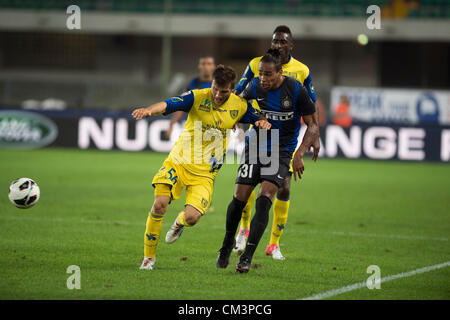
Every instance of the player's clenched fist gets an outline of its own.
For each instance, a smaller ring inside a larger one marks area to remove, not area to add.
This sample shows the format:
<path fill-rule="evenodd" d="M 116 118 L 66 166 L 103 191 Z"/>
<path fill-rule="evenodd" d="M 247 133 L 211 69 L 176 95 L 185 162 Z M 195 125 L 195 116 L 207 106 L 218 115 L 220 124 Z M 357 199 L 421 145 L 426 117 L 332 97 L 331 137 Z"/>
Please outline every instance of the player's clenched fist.
<path fill-rule="evenodd" d="M 254 123 L 255 126 L 260 128 L 262 129 L 269 130 L 271 128 L 271 124 L 270 123 L 264 116 L 265 115 L 259 114 L 258 120 Z"/>
<path fill-rule="evenodd" d="M 136 120 L 140 120 L 147 117 L 151 116 L 151 112 L 146 108 L 137 108 L 139 109 L 135 109 L 132 113 L 132 115 Z"/>
<path fill-rule="evenodd" d="M 167 105 L 166 101 L 162 101 L 154 104 L 148 107 L 135 109 L 132 113 L 132 115 L 136 120 L 140 120 L 151 116 L 157 116 L 162 114 L 166 111 Z"/>
<path fill-rule="evenodd" d="M 262 129 L 269 130 L 271 128 L 271 124 L 266 120 L 259 120 L 255 122 L 255 126 L 256 126 Z"/>

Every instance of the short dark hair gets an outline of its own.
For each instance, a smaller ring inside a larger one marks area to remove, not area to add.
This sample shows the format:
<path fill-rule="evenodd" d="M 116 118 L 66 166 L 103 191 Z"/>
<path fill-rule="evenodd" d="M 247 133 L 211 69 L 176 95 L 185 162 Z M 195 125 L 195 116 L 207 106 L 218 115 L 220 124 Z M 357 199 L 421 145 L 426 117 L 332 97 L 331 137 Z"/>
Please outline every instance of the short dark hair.
<path fill-rule="evenodd" d="M 274 31 L 273 34 L 276 33 L 285 33 L 289 34 L 290 37 L 292 37 L 292 34 L 290 28 L 285 25 L 279 25 L 281 26 L 277 26 Z"/>
<path fill-rule="evenodd" d="M 215 64 L 215 58 L 211 55 L 203 55 L 205 56 L 201 56 L 199 59 L 199 61 L 202 59 L 210 58 L 213 59 L 213 60 Z"/>
<path fill-rule="evenodd" d="M 216 68 L 213 73 L 212 77 L 213 79 L 219 86 L 224 87 L 231 83 L 231 86 L 234 87 L 235 82 L 236 78 L 236 74 L 233 68 L 229 66 L 225 66 L 220 64 Z"/>
<path fill-rule="evenodd" d="M 282 69 L 282 65 L 280 55 L 280 51 L 277 49 L 269 49 L 266 53 L 261 59 L 261 62 L 272 63 L 274 63 L 276 71 L 278 72 L 279 71 Z"/>

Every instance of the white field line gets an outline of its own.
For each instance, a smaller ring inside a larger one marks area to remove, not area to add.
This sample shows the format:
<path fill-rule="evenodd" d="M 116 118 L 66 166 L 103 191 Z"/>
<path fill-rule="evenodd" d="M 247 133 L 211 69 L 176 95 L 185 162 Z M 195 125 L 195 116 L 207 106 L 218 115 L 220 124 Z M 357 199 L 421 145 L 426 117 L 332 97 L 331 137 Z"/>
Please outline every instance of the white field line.
<path fill-rule="evenodd" d="M 332 297 L 338 295 L 358 289 L 363 288 L 367 286 L 366 282 L 361 282 L 346 286 L 341 288 L 328 291 L 311 296 L 301 299 L 297 300 L 319 300 Z M 380 284 L 382 283 L 401 278 L 409 277 L 414 275 L 423 273 L 450 266 L 450 261 L 448 261 L 443 263 L 414 270 L 405 273 L 401 273 L 381 278 L 380 280 Z"/>
<path fill-rule="evenodd" d="M 391 234 L 371 234 L 351 232 L 331 231 L 327 232 L 314 230 L 286 230 L 285 233 L 315 234 L 320 234 L 338 236 L 372 237 L 377 238 L 389 238 L 411 240 L 422 240 L 441 241 L 448 242 L 448 238 L 442 237 L 436 237 L 414 236 Z M 73 219 L 67 218 L 38 218 L 30 216 L 20 215 L 22 216 L 4 216 L 0 215 L 0 220 L 18 220 L 41 221 L 57 223 L 59 222 L 64 223 L 75 223 L 98 224 L 115 224 L 122 225 L 141 226 L 145 227 L 146 220 L 146 216 L 143 215 L 142 223 L 130 222 L 131 221 L 109 220 L 105 220 L 101 219 L 95 220 Z M 225 226 L 217 226 L 208 226 L 208 228 L 225 230 Z M 270 232 L 270 227 L 265 230 L 265 232 Z"/>
<path fill-rule="evenodd" d="M 444 241 L 448 241 L 448 238 L 442 237 L 436 237 L 414 236 L 403 235 L 391 234 L 376 234 L 364 233 L 350 232 L 332 231 L 326 232 L 322 231 L 310 230 L 299 231 L 295 230 L 291 231 L 291 230 L 284 231 L 288 233 L 292 232 L 294 233 L 317 234 L 326 234 L 340 236 L 355 236 L 364 237 L 387 238 L 401 239 L 412 240 L 427 240 Z"/>

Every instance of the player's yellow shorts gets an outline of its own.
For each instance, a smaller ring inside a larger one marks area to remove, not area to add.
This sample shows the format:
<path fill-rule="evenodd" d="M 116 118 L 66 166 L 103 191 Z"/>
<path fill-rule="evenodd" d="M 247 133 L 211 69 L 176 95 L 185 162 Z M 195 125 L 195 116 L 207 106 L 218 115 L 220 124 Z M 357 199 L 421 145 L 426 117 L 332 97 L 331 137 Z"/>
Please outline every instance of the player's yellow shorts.
<path fill-rule="evenodd" d="M 155 196 L 164 195 L 171 197 L 174 200 L 181 198 L 183 188 L 186 187 L 186 198 L 185 205 L 189 205 L 197 209 L 202 215 L 205 214 L 211 202 L 213 189 L 213 180 L 210 178 L 196 175 L 191 173 L 181 166 L 173 162 L 170 158 L 166 158 L 157 174 L 153 177 L 152 184 L 155 188 Z M 168 184 L 169 188 L 166 187 Z"/>

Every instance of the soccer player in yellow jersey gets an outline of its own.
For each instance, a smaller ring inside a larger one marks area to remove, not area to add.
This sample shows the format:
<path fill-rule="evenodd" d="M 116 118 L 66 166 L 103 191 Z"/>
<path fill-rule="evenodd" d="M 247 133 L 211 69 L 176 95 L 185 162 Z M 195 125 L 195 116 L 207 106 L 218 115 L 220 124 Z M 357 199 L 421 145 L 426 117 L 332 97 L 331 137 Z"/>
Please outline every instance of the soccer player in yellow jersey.
<path fill-rule="evenodd" d="M 213 73 L 213 80 L 211 88 L 190 91 L 183 94 L 152 105 L 146 108 L 140 108 L 133 111 L 132 116 L 137 120 L 152 116 L 165 115 L 181 110 L 189 114 L 183 132 L 160 169 L 154 177 L 152 183 L 155 189 L 153 205 L 147 219 L 144 237 L 144 258 L 140 269 L 152 270 L 155 264 L 156 250 L 162 227 L 162 220 L 169 204 L 181 196 L 182 189 L 186 187 L 185 211 L 181 211 L 167 233 L 165 239 L 167 243 L 173 243 L 180 237 L 185 227 L 189 227 L 195 225 L 208 208 L 211 201 L 214 179 L 223 163 L 228 141 L 227 130 L 231 130 L 237 122 L 246 123 L 251 123 L 262 129 L 270 129 L 270 124 L 260 113 L 256 102 L 248 102 L 232 93 L 236 76 L 232 68 L 219 65 Z"/>
<path fill-rule="evenodd" d="M 282 65 L 282 75 L 293 78 L 300 82 L 306 89 L 312 101 L 316 103 L 316 97 L 309 69 L 306 65 L 293 58 L 291 54 L 294 46 L 290 29 L 286 26 L 277 26 L 273 33 L 271 44 L 271 49 L 279 49 Z M 275 198 L 273 206 L 274 216 L 271 233 L 271 237 L 269 243 L 266 248 L 266 254 L 277 260 L 283 260 L 285 259 L 280 250 L 279 241 L 287 221 L 290 202 L 290 185 L 292 174 L 292 164 L 291 162 L 290 170 L 279 190 Z M 252 192 L 242 213 L 241 224 L 236 240 L 236 244 L 234 251 L 240 254 L 244 251 L 249 233 L 251 212 L 255 196 L 255 191 Z M 236 95 L 242 93 L 247 85 L 254 78 L 259 76 L 258 67 L 262 56 L 251 60 L 235 90 Z"/>

